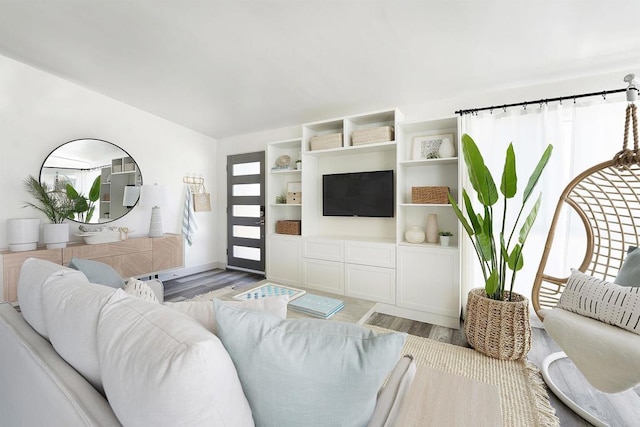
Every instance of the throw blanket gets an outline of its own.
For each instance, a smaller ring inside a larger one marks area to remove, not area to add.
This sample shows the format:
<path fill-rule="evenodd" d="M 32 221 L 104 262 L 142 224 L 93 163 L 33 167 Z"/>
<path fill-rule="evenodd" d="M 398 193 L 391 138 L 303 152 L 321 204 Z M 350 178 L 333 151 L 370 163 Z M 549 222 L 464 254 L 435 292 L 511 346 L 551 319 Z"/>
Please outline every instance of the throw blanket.
<path fill-rule="evenodd" d="M 182 233 L 185 238 L 188 245 L 191 246 L 192 242 L 193 235 L 198 228 L 193 207 L 193 193 L 190 186 L 186 185 L 185 198 L 183 213 L 182 226 Z"/>

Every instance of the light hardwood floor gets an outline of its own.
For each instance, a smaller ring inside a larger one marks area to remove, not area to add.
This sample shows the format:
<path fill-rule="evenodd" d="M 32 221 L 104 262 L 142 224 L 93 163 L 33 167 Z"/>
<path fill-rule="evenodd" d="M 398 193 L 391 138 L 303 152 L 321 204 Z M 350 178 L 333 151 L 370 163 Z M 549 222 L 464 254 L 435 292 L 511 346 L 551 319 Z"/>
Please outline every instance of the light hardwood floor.
<path fill-rule="evenodd" d="M 580 392 L 578 397 L 586 406 L 600 409 L 596 411 L 602 418 L 610 420 L 610 426 L 640 426 L 640 386 L 624 395 L 608 395 L 595 391 L 570 363 L 559 362 L 557 368 L 551 371 L 559 386 Z M 264 276 L 245 272 L 226 270 L 213 270 L 165 282 L 165 301 L 187 299 L 212 290 L 230 285 L 249 285 L 264 279 Z M 382 314 L 374 313 L 365 323 L 417 336 L 465 347 L 469 347 L 462 326 L 458 330 Z M 542 361 L 547 355 L 560 350 L 555 343 L 542 328 L 534 326 L 532 336 L 532 348 L 527 357 L 537 366 L 541 366 Z M 562 427 L 589 426 L 591 425 L 579 417 L 549 392 L 549 397 L 559 419 Z M 535 319 L 531 324 L 537 325 Z"/>

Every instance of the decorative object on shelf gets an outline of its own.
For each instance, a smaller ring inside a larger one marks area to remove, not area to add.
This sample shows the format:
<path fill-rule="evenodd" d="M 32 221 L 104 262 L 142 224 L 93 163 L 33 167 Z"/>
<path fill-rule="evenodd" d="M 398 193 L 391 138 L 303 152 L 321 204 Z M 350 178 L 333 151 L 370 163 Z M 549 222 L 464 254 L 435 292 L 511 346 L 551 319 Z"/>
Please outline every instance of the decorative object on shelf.
<path fill-rule="evenodd" d="M 438 158 L 448 158 L 455 157 L 456 152 L 454 142 L 453 133 L 448 135 L 443 135 L 441 143 L 438 150 Z"/>
<path fill-rule="evenodd" d="M 417 136 L 412 139 L 412 160 L 434 159 L 440 157 L 439 152 L 440 147 L 443 141 L 448 138 L 451 142 L 453 139 L 453 134 L 446 134 L 442 135 L 433 135 Z"/>
<path fill-rule="evenodd" d="M 486 165 L 478 147 L 470 136 L 466 134 L 462 138 L 462 147 L 470 181 L 480 203 L 483 207 L 481 214 L 477 214 L 465 189 L 463 189 L 464 209 L 468 216 L 468 220 L 450 194 L 449 198 L 455 213 L 469 237 L 477 255 L 484 276 L 485 288 L 470 292 L 466 310 L 465 331 L 470 345 L 479 351 L 492 357 L 506 353 L 498 349 L 491 348 L 509 340 L 526 342 L 520 351 L 511 353 L 508 358 L 524 358 L 530 347 L 530 327 L 528 323 L 528 301 L 524 305 L 526 323 L 514 329 L 512 321 L 494 319 L 496 311 L 516 311 L 510 306 L 527 299 L 513 292 L 516 274 L 523 266 L 522 250 L 537 215 L 541 201 L 540 194 L 521 226 L 516 242 L 511 250 L 512 240 L 521 215 L 551 155 L 553 147 L 548 145 L 532 173 L 524 190 L 520 208 L 511 230 L 506 230 L 507 213 L 498 217 L 504 220 L 494 222 L 492 206 L 498 202 L 499 194 L 492 176 Z M 514 198 L 517 192 L 516 160 L 513 147 L 511 143 L 507 149 L 500 190 L 505 199 Z M 494 300 L 499 304 L 490 309 L 478 311 L 483 305 L 475 300 L 484 299 L 488 305 L 490 300 Z M 510 278 L 506 277 L 509 270 L 513 271 Z M 507 280 L 511 283 L 507 292 Z"/>
<path fill-rule="evenodd" d="M 439 231 L 438 219 L 436 214 L 428 214 L 427 218 L 426 231 L 426 239 L 427 243 L 438 243 Z"/>
<path fill-rule="evenodd" d="M 303 160 L 299 159 L 297 160 L 296 161 L 296 169 L 298 170 L 302 170 L 302 161 Z"/>
<path fill-rule="evenodd" d="M 149 233 L 149 237 L 160 237 L 164 235 L 163 230 L 160 206 L 165 204 L 165 192 L 164 187 L 155 184 L 153 185 L 144 185 L 141 187 L 140 202 L 141 207 L 152 207 Z"/>
<path fill-rule="evenodd" d="M 422 243 L 425 241 L 426 236 L 424 231 L 421 227 L 417 225 L 412 225 L 405 233 L 405 240 L 409 243 L 417 244 Z"/>
<path fill-rule="evenodd" d="M 302 199 L 301 198 L 301 182 L 291 182 L 287 184 L 287 189 L 286 204 L 301 204 Z"/>
<path fill-rule="evenodd" d="M 301 220 L 280 220 L 276 222 L 276 228 L 275 230 L 277 234 L 301 235 Z"/>
<path fill-rule="evenodd" d="M 504 360 L 518 360 L 524 358 L 531 348 L 531 332 L 528 299 L 521 295 L 505 291 L 504 300 L 497 300 L 486 297 L 486 291 L 482 288 L 475 288 L 470 291 L 468 295 L 465 323 L 465 334 L 470 345 L 479 352 L 494 358 Z"/>
<path fill-rule="evenodd" d="M 310 137 L 310 149 L 311 151 L 327 149 L 338 148 L 342 146 L 342 133 L 333 133 L 335 134 L 317 135 Z"/>
<path fill-rule="evenodd" d="M 37 249 L 37 244 L 39 240 L 40 230 L 40 219 L 34 218 L 18 218 L 14 219 L 8 219 L 6 223 L 7 241 L 8 239 L 9 250 L 13 252 L 34 250 Z"/>
<path fill-rule="evenodd" d="M 291 162 L 291 157 L 288 155 L 281 155 L 276 159 L 275 166 L 276 164 L 276 169 L 289 169 Z"/>
<path fill-rule="evenodd" d="M 412 187 L 411 194 L 411 202 L 415 204 L 449 204 L 449 187 L 443 186 L 427 186 L 423 187 Z"/>
<path fill-rule="evenodd" d="M 453 235 L 453 233 L 448 231 L 440 231 L 439 233 L 441 246 L 449 246 L 450 244 L 450 240 Z"/>
<path fill-rule="evenodd" d="M 80 232 L 75 235 L 81 237 L 82 237 L 86 244 L 96 244 L 128 240 L 128 234 L 130 231 L 128 227 L 104 226 L 91 226 L 81 225 L 79 228 Z"/>
<path fill-rule="evenodd" d="M 287 197 L 285 194 L 281 194 L 281 195 L 276 196 L 275 203 L 278 204 L 286 204 L 287 202 Z"/>
<path fill-rule="evenodd" d="M 393 126 L 385 126 L 379 127 L 357 130 L 352 132 L 351 141 L 353 146 L 376 143 L 388 142 L 394 140 L 394 130 Z"/>

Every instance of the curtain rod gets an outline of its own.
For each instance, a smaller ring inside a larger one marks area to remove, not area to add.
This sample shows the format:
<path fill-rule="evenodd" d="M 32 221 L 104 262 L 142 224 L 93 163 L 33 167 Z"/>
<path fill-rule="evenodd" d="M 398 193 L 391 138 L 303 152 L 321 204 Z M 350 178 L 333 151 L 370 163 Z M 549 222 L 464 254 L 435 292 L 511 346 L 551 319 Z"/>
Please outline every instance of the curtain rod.
<path fill-rule="evenodd" d="M 455 114 L 462 115 L 476 113 L 480 111 L 504 109 L 512 107 L 516 107 L 520 106 L 525 108 L 529 105 L 541 104 L 547 104 L 550 102 L 561 102 L 564 100 L 573 100 L 581 98 L 596 96 L 602 96 L 606 98 L 606 95 L 625 92 L 627 88 L 622 89 L 608 90 L 605 91 L 588 93 L 576 95 L 551 98 L 546 98 L 533 101 L 523 102 L 494 106 L 460 110 L 456 111 Z"/>

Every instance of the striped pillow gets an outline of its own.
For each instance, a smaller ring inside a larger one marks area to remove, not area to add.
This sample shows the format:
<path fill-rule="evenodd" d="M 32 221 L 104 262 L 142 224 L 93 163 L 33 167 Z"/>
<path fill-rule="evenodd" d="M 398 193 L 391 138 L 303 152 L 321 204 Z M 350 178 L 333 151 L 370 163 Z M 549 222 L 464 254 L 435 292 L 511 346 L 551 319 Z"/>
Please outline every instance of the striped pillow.
<path fill-rule="evenodd" d="M 557 307 L 613 325 L 620 327 L 640 335 L 640 287 L 621 286 L 598 279 L 573 269 Z"/>

